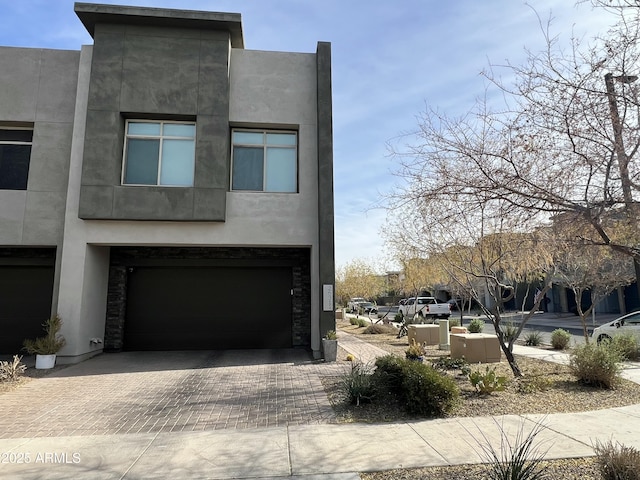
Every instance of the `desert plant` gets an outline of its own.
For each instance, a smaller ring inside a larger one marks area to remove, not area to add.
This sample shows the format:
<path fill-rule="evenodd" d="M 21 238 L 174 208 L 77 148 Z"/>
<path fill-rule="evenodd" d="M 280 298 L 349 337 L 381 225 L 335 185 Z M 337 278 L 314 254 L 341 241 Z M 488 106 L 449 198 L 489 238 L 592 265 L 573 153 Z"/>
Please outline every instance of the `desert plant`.
<path fill-rule="evenodd" d="M 570 332 L 560 328 L 553 331 L 551 335 L 551 344 L 553 348 L 558 350 L 562 350 L 566 349 L 569 345 L 571 338 Z"/>
<path fill-rule="evenodd" d="M 610 342 L 610 347 L 617 349 L 626 360 L 637 360 L 640 356 L 640 346 L 637 337 L 632 333 L 623 333 L 621 334 L 614 335 Z"/>
<path fill-rule="evenodd" d="M 623 357 L 619 350 L 612 348 L 608 342 L 599 345 L 595 343 L 579 345 L 574 348 L 570 357 L 570 361 L 569 366 L 572 373 L 576 377 L 579 382 L 601 388 L 614 388 L 620 381 L 621 364 Z"/>
<path fill-rule="evenodd" d="M 412 342 L 408 349 L 404 352 L 407 359 L 416 360 L 421 360 L 425 353 L 425 349 L 423 345 L 419 344 L 412 338 Z"/>
<path fill-rule="evenodd" d="M 25 372 L 26 366 L 21 363 L 22 356 L 13 355 L 13 361 L 0 361 L 0 382 L 10 381 L 14 381 Z"/>
<path fill-rule="evenodd" d="M 394 318 L 394 322 L 398 323 L 402 323 L 403 321 L 403 317 L 402 313 L 399 312 L 395 314 Z"/>
<path fill-rule="evenodd" d="M 355 360 L 355 356 L 352 354 L 347 354 L 346 359 L 346 361 L 353 362 Z"/>
<path fill-rule="evenodd" d="M 388 325 L 380 324 L 371 324 L 361 333 L 366 334 L 389 334 L 396 333 L 397 330 L 393 327 Z"/>
<path fill-rule="evenodd" d="M 437 359 L 432 361 L 432 365 L 435 369 L 444 371 L 447 370 L 455 370 L 459 369 L 463 370 L 469 366 L 468 362 L 463 358 L 454 358 L 443 356 Z"/>
<path fill-rule="evenodd" d="M 359 321 L 360 320 L 354 317 L 350 317 L 349 321 L 351 325 L 358 325 Z"/>
<path fill-rule="evenodd" d="M 529 394 L 549 390 L 553 385 L 553 381 L 547 376 L 534 372 L 533 371 L 530 375 L 521 377 L 519 378 L 516 386 L 519 393 Z"/>
<path fill-rule="evenodd" d="M 501 329 L 503 334 L 505 338 L 505 341 L 510 342 L 514 339 L 515 336 L 517 331 L 517 327 L 511 322 L 507 322 Z"/>
<path fill-rule="evenodd" d="M 370 402 L 374 397 L 377 389 L 372 375 L 373 369 L 368 365 L 357 362 L 352 362 L 350 371 L 343 375 L 340 382 L 340 389 L 346 401 L 357 406 L 364 402 Z"/>
<path fill-rule="evenodd" d="M 357 322 L 358 327 L 365 327 L 369 325 L 370 323 L 364 319 L 358 317 Z"/>
<path fill-rule="evenodd" d="M 325 339 L 330 340 L 337 340 L 337 334 L 335 330 L 328 330 L 325 335 Z"/>
<path fill-rule="evenodd" d="M 596 459 L 602 480 L 640 480 L 640 451 L 633 447 L 630 447 L 609 441 L 605 443 L 597 442 L 594 448 Z"/>
<path fill-rule="evenodd" d="M 405 360 L 403 364 L 401 382 L 401 391 L 408 413 L 432 416 L 439 416 L 451 411 L 459 399 L 459 391 L 453 379 L 438 372 L 430 366 L 423 363 Z"/>
<path fill-rule="evenodd" d="M 504 428 L 500 425 L 502 439 L 500 451 L 496 451 L 491 442 L 484 436 L 486 443 L 481 445 L 487 459 L 489 467 L 489 480 L 538 480 L 547 478 L 546 473 L 547 467 L 542 464 L 546 451 L 540 451 L 540 445 L 535 443 L 536 436 L 545 428 L 540 423 L 536 423 L 533 429 L 525 436 L 523 423 L 521 425 L 514 440 L 510 439 Z"/>
<path fill-rule="evenodd" d="M 480 333 L 484 330 L 485 323 L 484 321 L 480 319 L 474 318 L 469 323 L 468 327 L 467 327 L 469 332 L 472 333 Z"/>
<path fill-rule="evenodd" d="M 395 355 L 388 355 L 377 358 L 375 363 L 376 369 L 374 375 L 377 379 L 376 384 L 399 396 L 402 402 L 409 413 L 427 415 L 439 415 L 449 412 L 455 405 L 459 397 L 459 391 L 453 379 L 441 374 L 426 364 L 405 359 Z"/>
<path fill-rule="evenodd" d="M 59 315 L 56 314 L 45 321 L 42 325 L 45 332 L 45 336 L 34 339 L 26 339 L 23 343 L 24 347 L 23 348 L 27 353 L 32 354 L 47 355 L 56 354 L 59 350 L 63 348 L 66 343 L 65 338 L 59 333 L 63 323 Z"/>
<path fill-rule="evenodd" d="M 525 344 L 529 346 L 539 346 L 542 342 L 542 337 L 541 332 L 537 331 L 529 331 L 524 335 Z"/>
<path fill-rule="evenodd" d="M 451 318 L 450 316 L 449 321 L 449 325 L 450 329 L 452 327 L 460 326 L 460 319 L 458 318 Z"/>
<path fill-rule="evenodd" d="M 485 394 L 489 394 L 495 391 L 501 391 L 505 389 L 507 381 L 506 376 L 501 376 L 496 374 L 495 367 L 491 369 L 488 365 L 484 373 L 478 370 L 469 373 L 469 380 L 478 393 Z"/>

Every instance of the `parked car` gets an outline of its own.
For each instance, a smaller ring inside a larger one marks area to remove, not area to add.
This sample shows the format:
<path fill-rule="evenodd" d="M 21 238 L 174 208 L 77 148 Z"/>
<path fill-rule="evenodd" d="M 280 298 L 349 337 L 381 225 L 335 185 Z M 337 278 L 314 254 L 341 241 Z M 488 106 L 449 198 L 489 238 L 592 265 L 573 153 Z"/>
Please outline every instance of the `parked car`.
<path fill-rule="evenodd" d="M 417 315 L 426 319 L 445 318 L 449 318 L 450 314 L 450 304 L 438 302 L 434 297 L 411 297 L 406 301 L 404 305 L 399 306 L 399 312 L 405 317 L 412 318 Z"/>
<path fill-rule="evenodd" d="M 592 339 L 598 343 L 609 340 L 614 336 L 620 334 L 632 333 L 640 342 L 640 311 L 637 311 L 618 318 L 612 321 L 595 328 L 592 334 Z"/>
<path fill-rule="evenodd" d="M 365 301 L 364 302 L 360 302 L 358 303 L 358 307 L 363 310 L 364 310 L 364 313 L 377 313 L 377 307 L 374 303 Z"/>
<path fill-rule="evenodd" d="M 358 307 L 359 303 L 367 301 L 363 298 L 361 297 L 353 297 L 355 298 L 351 298 L 347 304 L 347 310 L 352 313 L 356 312 L 356 311 Z"/>

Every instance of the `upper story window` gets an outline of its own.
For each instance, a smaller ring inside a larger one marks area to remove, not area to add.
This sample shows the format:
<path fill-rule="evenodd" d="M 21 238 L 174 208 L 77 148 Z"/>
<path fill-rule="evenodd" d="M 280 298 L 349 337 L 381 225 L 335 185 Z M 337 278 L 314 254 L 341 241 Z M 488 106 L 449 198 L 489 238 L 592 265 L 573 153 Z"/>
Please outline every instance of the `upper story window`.
<path fill-rule="evenodd" d="M 159 121 L 127 120 L 126 128 L 122 181 L 123 185 L 193 186 L 194 180 L 195 158 L 195 123 L 191 122 Z"/>
<path fill-rule="evenodd" d="M 13 128 L 0 128 L 0 189 L 15 190 L 26 190 L 27 188 L 33 133 L 33 129 Z"/>
<path fill-rule="evenodd" d="M 232 130 L 232 190 L 249 191 L 280 192 L 297 192 L 297 132 L 291 131 Z"/>

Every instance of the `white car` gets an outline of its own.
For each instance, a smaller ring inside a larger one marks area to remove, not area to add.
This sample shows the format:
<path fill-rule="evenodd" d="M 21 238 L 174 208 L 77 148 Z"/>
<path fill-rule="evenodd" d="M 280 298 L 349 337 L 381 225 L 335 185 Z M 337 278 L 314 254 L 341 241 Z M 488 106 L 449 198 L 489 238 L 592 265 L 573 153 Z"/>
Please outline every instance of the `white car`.
<path fill-rule="evenodd" d="M 363 298 L 359 297 L 354 297 L 356 298 L 351 298 L 347 305 L 347 310 L 352 313 L 357 311 L 360 303 L 366 302 L 367 301 Z"/>
<path fill-rule="evenodd" d="M 620 317 L 608 323 L 602 325 L 594 329 L 591 338 L 599 344 L 603 341 L 609 340 L 614 336 L 620 334 L 632 333 L 640 340 L 640 310 Z"/>

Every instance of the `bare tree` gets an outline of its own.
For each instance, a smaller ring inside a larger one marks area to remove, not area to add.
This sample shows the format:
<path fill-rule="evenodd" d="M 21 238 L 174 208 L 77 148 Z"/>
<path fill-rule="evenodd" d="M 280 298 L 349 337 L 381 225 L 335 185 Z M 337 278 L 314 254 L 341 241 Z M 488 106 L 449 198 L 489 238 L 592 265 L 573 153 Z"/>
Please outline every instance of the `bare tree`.
<path fill-rule="evenodd" d="M 403 199 L 455 199 L 460 203 L 480 197 L 503 202 L 533 223 L 543 224 L 551 214 L 570 212 L 579 214 L 590 225 L 583 239 L 597 245 L 604 245 L 636 258 L 640 257 L 637 203 L 640 187 L 640 167 L 636 160 L 640 144 L 639 125 L 640 112 L 634 73 L 640 72 L 638 25 L 621 15 L 617 23 L 606 36 L 587 46 L 574 39 L 569 50 L 562 50 L 546 28 L 542 29 L 547 41 L 547 50 L 539 53 L 528 52 L 528 60 L 522 65 L 493 66 L 484 74 L 494 87 L 498 87 L 506 102 L 499 111 L 482 100 L 465 116 L 454 119 L 431 108 L 421 118 L 416 142 L 407 151 L 397 152 L 400 163 L 399 174 L 407 180 L 407 189 L 402 192 Z M 622 212 L 626 219 L 626 226 L 618 222 L 614 230 L 607 219 Z M 515 79 L 509 84 L 501 78 Z"/>
<path fill-rule="evenodd" d="M 508 203 L 497 200 L 489 200 L 483 196 L 465 196 L 463 203 L 460 198 L 432 197 L 423 195 L 396 208 L 392 221 L 396 222 L 388 242 L 399 251 L 421 255 L 434 271 L 441 272 L 443 283 L 448 283 L 469 294 L 480 306 L 488 321 L 492 323 L 502 350 L 515 376 L 523 375 L 513 354 L 513 347 L 524 326 L 538 308 L 541 297 L 537 298 L 531 311 L 524 315 L 515 335 L 507 337 L 503 331 L 504 304 L 514 297 L 518 282 L 543 281 L 543 294 L 551 287 L 547 272 L 552 266 L 552 258 L 540 233 L 526 231 L 526 219 L 512 214 Z M 451 223 L 452 218 L 456 218 L 456 224 Z M 414 222 L 407 222 L 407 218 L 411 218 Z"/>

